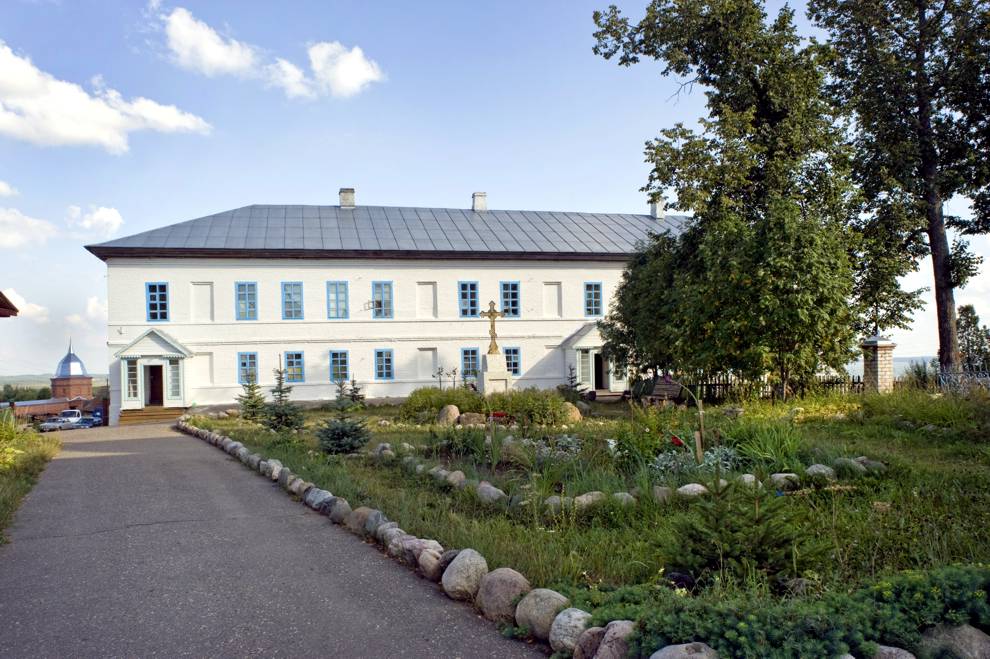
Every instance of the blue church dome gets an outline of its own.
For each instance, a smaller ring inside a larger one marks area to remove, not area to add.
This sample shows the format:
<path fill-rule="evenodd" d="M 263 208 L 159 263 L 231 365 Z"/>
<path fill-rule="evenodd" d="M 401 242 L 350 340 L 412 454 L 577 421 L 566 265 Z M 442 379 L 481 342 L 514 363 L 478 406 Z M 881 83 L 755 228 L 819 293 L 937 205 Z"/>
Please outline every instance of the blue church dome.
<path fill-rule="evenodd" d="M 71 342 L 67 353 L 58 364 L 55 371 L 54 377 L 59 378 L 63 378 L 75 376 L 89 376 L 83 361 L 75 354 L 71 351 Z"/>

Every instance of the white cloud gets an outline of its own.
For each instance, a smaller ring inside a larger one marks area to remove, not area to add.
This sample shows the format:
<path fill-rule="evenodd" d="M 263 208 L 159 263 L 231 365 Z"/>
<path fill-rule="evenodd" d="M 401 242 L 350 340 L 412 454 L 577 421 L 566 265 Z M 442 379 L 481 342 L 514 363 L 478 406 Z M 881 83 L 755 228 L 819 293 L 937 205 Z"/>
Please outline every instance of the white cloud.
<path fill-rule="evenodd" d="M 266 86 L 281 89 L 288 98 L 312 98 L 322 95 L 330 95 L 343 98 L 358 94 L 372 83 L 384 80 L 385 76 L 377 63 L 367 58 L 361 48 L 356 46 L 349 49 L 337 41 L 316 43 L 309 46 L 308 53 L 311 70 L 309 74 L 299 66 L 281 57 L 272 57 L 257 46 L 225 36 L 205 22 L 198 19 L 186 8 L 178 7 L 171 10 L 161 10 L 160 1 L 149 3 L 150 9 L 164 28 L 167 47 L 174 62 L 182 67 L 210 77 L 229 75 L 262 81 Z"/>
<path fill-rule="evenodd" d="M 384 75 L 377 63 L 366 58 L 361 48 L 356 46 L 349 50 L 339 42 L 322 42 L 311 45 L 308 50 L 312 70 L 319 88 L 337 97 L 349 97 L 361 92 L 370 84 L 384 79 Z"/>
<path fill-rule="evenodd" d="M 85 311 L 82 313 L 73 313 L 65 316 L 65 323 L 72 327 L 83 330 L 88 330 L 100 327 L 106 325 L 108 308 L 106 302 L 102 301 L 96 296 L 91 296 L 87 299 Z"/>
<path fill-rule="evenodd" d="M 0 197 L 6 197 L 15 196 L 19 194 L 17 189 L 12 186 L 4 181 L 0 180 Z"/>
<path fill-rule="evenodd" d="M 10 300 L 19 311 L 18 316 L 23 317 L 40 324 L 47 324 L 49 321 L 49 310 L 45 307 L 29 302 L 12 288 L 9 288 L 2 291 L 5 296 Z"/>
<path fill-rule="evenodd" d="M 11 248 L 16 248 L 31 244 L 43 244 L 50 238 L 56 235 L 57 231 L 56 226 L 48 221 L 29 217 L 14 208 L 0 208 L 0 249 Z"/>
<path fill-rule="evenodd" d="M 98 76 L 94 81 L 94 91 L 90 93 L 77 84 L 58 79 L 34 66 L 29 58 L 18 55 L 0 40 L 0 134 L 40 145 L 75 145 L 98 146 L 116 154 L 127 152 L 129 133 L 146 130 L 167 133 L 185 132 L 208 133 L 211 127 L 205 120 L 193 114 L 185 112 L 172 105 L 163 105 L 141 96 L 127 102 L 118 91 L 105 87 Z"/>
<path fill-rule="evenodd" d="M 225 38 L 207 24 L 197 19 L 185 8 L 177 7 L 168 14 L 161 17 L 164 22 L 167 44 L 177 64 L 185 68 L 210 76 L 233 74 L 243 76 L 252 76 L 258 65 L 258 56 L 254 47 L 230 38 Z"/>
<path fill-rule="evenodd" d="M 68 207 L 66 214 L 66 222 L 69 227 L 77 227 L 97 234 L 102 237 L 108 237 L 114 234 L 123 223 L 123 218 L 117 209 L 110 207 L 102 207 L 90 206 L 89 211 L 84 213 L 80 207 L 74 205 Z"/>

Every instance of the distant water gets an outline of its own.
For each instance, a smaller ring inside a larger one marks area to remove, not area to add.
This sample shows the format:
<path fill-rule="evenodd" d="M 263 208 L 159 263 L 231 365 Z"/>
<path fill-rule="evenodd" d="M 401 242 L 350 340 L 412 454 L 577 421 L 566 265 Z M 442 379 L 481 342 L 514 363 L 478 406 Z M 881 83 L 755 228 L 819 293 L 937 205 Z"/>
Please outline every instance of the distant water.
<path fill-rule="evenodd" d="M 900 357 L 895 356 L 893 359 L 895 377 L 904 374 L 910 367 L 911 363 L 920 363 L 929 364 L 935 356 L 922 356 Z M 863 373 L 863 361 L 860 357 L 857 361 L 850 363 L 847 369 L 851 376 L 861 376 Z"/>

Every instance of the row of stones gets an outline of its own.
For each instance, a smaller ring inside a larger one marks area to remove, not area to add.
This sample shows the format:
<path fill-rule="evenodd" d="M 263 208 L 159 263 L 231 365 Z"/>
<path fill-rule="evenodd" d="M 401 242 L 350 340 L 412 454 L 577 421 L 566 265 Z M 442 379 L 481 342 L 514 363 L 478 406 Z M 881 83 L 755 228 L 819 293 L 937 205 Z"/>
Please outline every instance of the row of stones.
<path fill-rule="evenodd" d="M 634 622 L 627 620 L 612 621 L 603 627 L 588 627 L 592 615 L 571 605 L 567 597 L 550 589 L 532 588 L 528 580 L 516 570 L 504 567 L 489 571 L 486 559 L 474 549 L 446 550 L 436 540 L 419 538 L 405 532 L 380 511 L 366 507 L 352 509 L 346 499 L 334 495 L 295 475 L 279 461 L 250 452 L 243 444 L 221 434 L 196 427 L 183 418 L 176 423 L 178 429 L 216 446 L 263 476 L 277 483 L 285 491 L 300 498 L 304 504 L 361 537 L 379 542 L 390 556 L 417 569 L 428 580 L 439 583 L 446 594 L 453 599 L 471 602 L 491 621 L 527 629 L 534 638 L 549 643 L 554 651 L 572 654 L 577 659 L 621 659 L 629 653 L 628 639 L 635 629 Z M 702 642 L 668 646 L 655 652 L 650 659 L 678 659 L 682 657 L 709 659 L 717 658 L 717 653 Z"/>

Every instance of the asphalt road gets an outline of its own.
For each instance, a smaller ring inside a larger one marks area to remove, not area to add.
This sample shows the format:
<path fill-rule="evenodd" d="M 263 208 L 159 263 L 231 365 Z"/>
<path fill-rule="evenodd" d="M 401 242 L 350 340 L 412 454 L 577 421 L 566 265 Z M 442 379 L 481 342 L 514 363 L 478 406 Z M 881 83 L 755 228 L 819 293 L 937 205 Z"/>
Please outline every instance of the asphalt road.
<path fill-rule="evenodd" d="M 504 638 L 468 606 L 448 600 L 440 589 L 300 504 L 219 450 L 160 425 L 71 431 L 61 435 L 65 446 L 24 502 L 8 532 L 11 543 L 0 547 L 0 657 L 301 656 L 346 657 L 544 657 L 540 649 Z"/>

